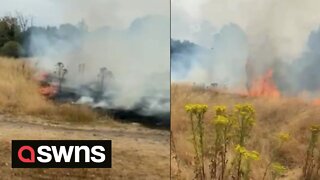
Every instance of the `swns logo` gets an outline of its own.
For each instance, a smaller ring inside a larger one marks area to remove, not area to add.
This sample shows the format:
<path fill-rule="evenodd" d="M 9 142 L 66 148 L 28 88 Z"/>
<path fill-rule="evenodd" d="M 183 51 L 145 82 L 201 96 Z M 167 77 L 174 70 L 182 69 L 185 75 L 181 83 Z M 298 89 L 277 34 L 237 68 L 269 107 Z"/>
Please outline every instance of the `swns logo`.
<path fill-rule="evenodd" d="M 111 140 L 12 140 L 12 168 L 112 168 L 112 163 Z"/>

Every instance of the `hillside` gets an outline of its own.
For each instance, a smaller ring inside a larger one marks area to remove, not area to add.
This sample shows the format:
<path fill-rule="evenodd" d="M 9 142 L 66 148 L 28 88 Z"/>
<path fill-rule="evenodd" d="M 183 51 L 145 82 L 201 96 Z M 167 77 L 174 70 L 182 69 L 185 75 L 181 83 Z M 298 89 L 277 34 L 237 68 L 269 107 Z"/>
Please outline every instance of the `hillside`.
<path fill-rule="evenodd" d="M 27 62 L 20 59 L 16 59 L 0 58 L 0 169 L 1 179 L 89 179 L 93 178 L 100 179 L 165 179 L 169 178 L 169 131 L 165 130 L 150 129 L 136 123 L 124 123 L 107 116 L 102 116 L 92 111 L 89 107 L 78 105 L 56 103 L 40 95 L 38 82 L 34 78 L 35 71 L 29 66 Z M 58 139 L 105 140 L 112 140 L 112 169 L 61 169 L 57 168 L 53 169 L 11 169 L 11 140 L 60 140 Z"/>

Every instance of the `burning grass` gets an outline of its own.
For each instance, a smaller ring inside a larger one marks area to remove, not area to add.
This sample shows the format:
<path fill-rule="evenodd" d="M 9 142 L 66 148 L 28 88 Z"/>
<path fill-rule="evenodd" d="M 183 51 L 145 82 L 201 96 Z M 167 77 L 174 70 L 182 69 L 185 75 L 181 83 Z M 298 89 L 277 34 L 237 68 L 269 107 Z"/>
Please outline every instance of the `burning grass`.
<path fill-rule="evenodd" d="M 253 82 L 250 88 L 249 93 L 250 96 L 258 97 L 261 96 L 272 97 L 276 97 L 276 98 L 280 97 L 280 93 L 272 79 L 273 77 L 273 72 L 271 69 L 267 71 L 265 75 L 259 78 L 254 81 Z"/>
<path fill-rule="evenodd" d="M 246 96 L 219 92 L 213 89 L 205 89 L 195 88 L 190 85 L 181 85 L 173 84 L 171 90 L 171 126 L 174 149 L 172 161 L 173 175 L 179 175 L 183 179 L 191 179 L 196 175 L 193 173 L 195 160 L 195 152 L 192 139 L 192 133 L 189 116 L 184 109 L 185 105 L 191 103 L 208 104 L 208 109 L 203 118 L 203 137 L 204 169 L 207 179 L 210 179 L 210 163 L 209 159 L 210 153 L 210 148 L 214 143 L 215 126 L 212 122 L 216 114 L 213 107 L 217 105 L 225 105 L 227 109 L 232 110 L 235 104 L 244 104 L 249 103 L 253 105 L 256 113 L 255 117 L 256 122 L 251 131 L 245 148 L 259 152 L 260 156 L 260 160 L 252 162 L 250 176 L 254 179 L 262 179 L 266 168 L 270 162 L 274 162 L 274 149 L 276 149 L 276 161 L 288 169 L 281 178 L 290 179 L 299 179 L 302 175 L 302 170 L 310 137 L 310 130 L 311 125 L 320 123 L 319 115 L 320 111 L 320 107 L 303 101 L 299 99 L 287 99 L 276 96 L 269 97 L 261 96 Z M 290 139 L 280 147 L 276 146 L 279 139 L 279 133 L 283 135 L 290 134 Z M 275 168 L 281 165 L 274 164 Z"/>
<path fill-rule="evenodd" d="M 96 116 L 96 114 L 88 108 L 83 106 L 61 105 L 56 105 L 52 102 L 43 96 L 39 92 L 39 86 L 38 82 L 34 79 L 35 70 L 29 66 L 29 64 L 24 60 L 13 59 L 11 58 L 0 57 L 0 110 L 5 113 L 18 114 L 23 114 L 39 116 L 43 116 L 47 118 L 54 119 L 61 119 L 70 121 L 75 122 L 81 122 L 92 121 Z"/>

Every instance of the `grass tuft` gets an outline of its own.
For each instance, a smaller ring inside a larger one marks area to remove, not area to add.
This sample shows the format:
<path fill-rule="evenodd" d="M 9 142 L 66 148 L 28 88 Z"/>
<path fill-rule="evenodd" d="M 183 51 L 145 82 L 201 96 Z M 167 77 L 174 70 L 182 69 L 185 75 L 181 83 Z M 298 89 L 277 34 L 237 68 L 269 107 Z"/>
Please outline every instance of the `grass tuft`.
<path fill-rule="evenodd" d="M 96 118 L 96 114 L 89 108 L 84 106 L 72 105 L 67 104 L 59 105 L 54 104 L 52 101 L 43 96 L 39 92 L 39 83 L 35 80 L 35 76 L 36 70 L 30 66 L 28 60 L 24 59 L 17 59 L 2 57 L 0 57 L 0 110 L 1 112 L 19 115 L 30 115 L 44 117 L 51 119 L 60 119 L 69 121 L 74 122 L 86 122 L 94 120 Z"/>

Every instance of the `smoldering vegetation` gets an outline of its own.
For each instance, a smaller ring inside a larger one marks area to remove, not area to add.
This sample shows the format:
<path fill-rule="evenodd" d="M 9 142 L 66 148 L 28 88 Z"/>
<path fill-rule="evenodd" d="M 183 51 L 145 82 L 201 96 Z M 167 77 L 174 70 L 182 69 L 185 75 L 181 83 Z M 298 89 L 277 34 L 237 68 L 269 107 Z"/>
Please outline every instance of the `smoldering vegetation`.
<path fill-rule="evenodd" d="M 216 83 L 221 86 L 225 86 L 231 91 L 233 90 L 246 89 L 246 86 L 258 78 L 264 75 L 270 68 L 273 72 L 272 79 L 283 96 L 297 96 L 302 94 L 308 98 L 315 98 L 319 95 L 320 83 L 318 69 L 320 66 L 320 58 L 319 54 L 320 46 L 320 29 L 315 29 L 310 33 L 304 49 L 300 56 L 296 58 L 284 58 L 276 51 L 275 42 L 270 38 L 265 38 L 261 37 L 260 43 L 254 44 L 258 47 L 253 47 L 249 42 L 247 32 L 235 24 L 224 25 L 213 37 L 207 37 L 213 39 L 213 43 L 211 48 L 202 46 L 190 41 L 173 40 L 171 48 L 172 60 L 172 73 L 173 81 L 177 82 L 182 81 L 202 83 L 208 84 Z"/>
<path fill-rule="evenodd" d="M 110 112 L 117 117 L 129 119 L 137 119 L 146 118 L 155 124 L 169 125 L 169 90 L 170 86 L 169 73 L 169 41 L 167 37 L 169 21 L 167 18 L 160 16 L 147 16 L 145 17 L 136 19 L 129 28 L 120 30 L 107 27 L 100 28 L 91 32 L 87 31 L 84 23 L 80 23 L 76 29 L 69 25 L 60 26 L 59 30 L 53 28 L 49 29 L 50 33 L 57 34 L 53 36 L 43 33 L 36 28 L 30 30 L 30 36 L 28 42 L 29 51 L 36 57 L 37 61 L 34 62 L 38 68 L 53 72 L 56 63 L 62 62 L 68 71 L 64 78 L 62 85 L 63 89 L 68 89 L 75 92 L 80 98 L 74 101 L 77 103 L 85 103 L 95 108 L 103 109 Z M 123 114 L 128 114 L 129 111 L 133 115 L 120 115 Z"/>
<path fill-rule="evenodd" d="M 150 15 L 137 18 L 126 28 L 120 29 L 106 26 L 90 30 L 85 21 L 82 21 L 76 24 L 69 23 L 58 26 L 51 26 L 43 27 L 30 24 L 25 24 L 26 28 L 22 29 L 17 18 L 13 17 L 9 17 L 12 21 L 16 23 L 13 27 L 18 30 L 19 37 L 16 41 L 21 44 L 16 56 L 30 57 L 31 64 L 36 68 L 39 74 L 45 75 L 45 80 L 47 85 L 58 86 L 58 93 L 54 95 L 53 99 L 57 101 L 70 102 L 78 104 L 86 104 L 117 118 L 122 118 L 155 125 L 161 125 L 168 126 L 170 121 L 169 110 L 170 77 L 169 30 L 169 18 L 161 15 Z M 23 22 L 27 23 L 26 19 L 22 17 Z"/>

